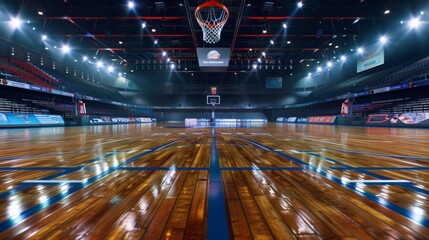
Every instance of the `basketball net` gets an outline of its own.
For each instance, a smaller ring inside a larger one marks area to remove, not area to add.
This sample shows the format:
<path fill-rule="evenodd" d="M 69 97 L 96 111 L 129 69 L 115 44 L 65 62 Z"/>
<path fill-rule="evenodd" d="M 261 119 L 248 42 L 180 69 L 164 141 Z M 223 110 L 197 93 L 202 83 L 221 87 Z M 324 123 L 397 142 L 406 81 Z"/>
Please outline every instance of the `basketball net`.
<path fill-rule="evenodd" d="M 195 17 L 197 21 L 203 32 L 203 40 L 207 43 L 214 44 L 220 41 L 221 36 L 221 32 L 229 17 L 229 11 L 226 6 L 219 3 L 215 0 L 211 0 L 207 2 L 198 6 L 195 12 Z"/>

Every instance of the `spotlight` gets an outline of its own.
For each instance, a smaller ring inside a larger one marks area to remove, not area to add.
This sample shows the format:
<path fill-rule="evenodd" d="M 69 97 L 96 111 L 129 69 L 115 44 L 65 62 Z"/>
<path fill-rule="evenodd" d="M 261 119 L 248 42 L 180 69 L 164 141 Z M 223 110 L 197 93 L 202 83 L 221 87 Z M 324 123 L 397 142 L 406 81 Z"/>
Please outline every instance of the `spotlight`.
<path fill-rule="evenodd" d="M 308 77 L 311 77 L 312 75 L 312 73 L 308 73 Z"/>
<path fill-rule="evenodd" d="M 70 51 L 70 47 L 67 45 L 63 45 L 61 49 L 64 54 L 68 54 Z"/>
<path fill-rule="evenodd" d="M 258 62 L 261 63 L 261 58 L 258 58 Z"/>
<path fill-rule="evenodd" d="M 155 45 L 158 44 L 158 40 L 156 39 L 154 42 Z"/>
<path fill-rule="evenodd" d="M 38 11 L 38 15 L 43 16 L 45 14 L 41 11 Z"/>
<path fill-rule="evenodd" d="M 128 7 L 129 9 L 133 9 L 135 7 L 135 3 L 133 1 L 129 1 L 128 3 Z"/>
<path fill-rule="evenodd" d="M 167 58 L 167 63 L 170 62 L 171 59 L 169 58 Z"/>
<path fill-rule="evenodd" d="M 342 55 L 340 59 L 342 60 L 340 61 L 344 61 L 343 62 L 347 60 L 346 56 L 344 55 Z"/>
<path fill-rule="evenodd" d="M 175 64 L 173 62 L 170 66 L 171 69 L 175 69 Z"/>
<path fill-rule="evenodd" d="M 165 57 L 167 53 L 164 51 L 162 52 L 162 56 L 164 56 Z"/>
<path fill-rule="evenodd" d="M 256 69 L 257 67 L 257 65 L 255 64 L 253 64 L 253 69 Z"/>
<path fill-rule="evenodd" d="M 22 23 L 22 20 L 17 17 L 13 18 L 9 21 L 9 23 L 12 29 L 19 29 L 22 25 L 23 21 Z"/>
<path fill-rule="evenodd" d="M 364 50 L 362 47 L 359 47 L 357 50 L 358 53 L 361 54 L 365 51 Z"/>
<path fill-rule="evenodd" d="M 42 38 L 41 36 L 42 41 L 46 41 L 47 40 L 47 36 L 46 35 L 42 35 Z"/>
<path fill-rule="evenodd" d="M 290 43 L 291 45 L 291 41 L 287 41 L 288 46 Z"/>
<path fill-rule="evenodd" d="M 283 23 L 283 28 L 286 29 L 287 28 L 287 24 L 285 23 Z"/>
<path fill-rule="evenodd" d="M 333 64 L 331 63 L 333 62 L 328 62 L 327 65 L 328 68 L 331 68 Z"/>
<path fill-rule="evenodd" d="M 320 68 L 319 66 L 317 69 L 317 73 L 318 71 L 320 73 L 322 70 L 321 66 Z"/>
<path fill-rule="evenodd" d="M 262 31 L 263 34 L 266 34 L 267 32 L 266 28 L 265 30 L 264 28 Z"/>
<path fill-rule="evenodd" d="M 263 51 L 262 54 L 265 58 L 266 54 L 265 51 L 264 53 Z"/>
<path fill-rule="evenodd" d="M 272 40 L 270 40 L 271 45 L 274 45 L 274 41 Z"/>
<path fill-rule="evenodd" d="M 100 61 L 99 60 L 96 64 L 97 68 L 101 68 L 103 65 L 104 64 Z"/>
<path fill-rule="evenodd" d="M 421 23 L 420 19 L 418 18 L 415 18 L 411 19 L 408 23 L 409 27 L 412 29 L 416 29 L 420 27 Z"/>
<path fill-rule="evenodd" d="M 387 43 L 388 39 L 386 36 L 381 36 L 379 41 L 381 41 L 379 42 L 383 45 Z"/>
<path fill-rule="evenodd" d="M 114 70 L 113 66 L 109 66 L 107 70 L 108 70 L 109 73 L 112 73 Z"/>
<path fill-rule="evenodd" d="M 302 8 L 303 6 L 303 2 L 301 1 L 300 0 L 297 4 L 298 8 Z"/>
<path fill-rule="evenodd" d="M 142 26 L 143 29 L 146 28 L 146 23 L 144 21 L 141 26 Z"/>
<path fill-rule="evenodd" d="M 386 15 L 390 13 L 390 10 L 385 10 L 384 14 Z"/>
<path fill-rule="evenodd" d="M 84 62 L 88 61 L 88 57 L 87 56 L 83 56 L 83 58 L 82 58 Z"/>

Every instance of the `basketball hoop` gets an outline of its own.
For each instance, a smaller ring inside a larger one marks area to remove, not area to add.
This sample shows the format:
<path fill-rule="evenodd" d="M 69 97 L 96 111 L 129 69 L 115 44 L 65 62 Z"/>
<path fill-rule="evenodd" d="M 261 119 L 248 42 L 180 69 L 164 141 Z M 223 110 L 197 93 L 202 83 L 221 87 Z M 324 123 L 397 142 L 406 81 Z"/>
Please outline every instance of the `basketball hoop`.
<path fill-rule="evenodd" d="M 213 44 L 220 42 L 221 32 L 229 17 L 229 11 L 226 6 L 219 3 L 215 0 L 210 0 L 205 3 L 198 6 L 195 11 L 195 17 L 203 32 L 203 39 L 206 43 Z"/>

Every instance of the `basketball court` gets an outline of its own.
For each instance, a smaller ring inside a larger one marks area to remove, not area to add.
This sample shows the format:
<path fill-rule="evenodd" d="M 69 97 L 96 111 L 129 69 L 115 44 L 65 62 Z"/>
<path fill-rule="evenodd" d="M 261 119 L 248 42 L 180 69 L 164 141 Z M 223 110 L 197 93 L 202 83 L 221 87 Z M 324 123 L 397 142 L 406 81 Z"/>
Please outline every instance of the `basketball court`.
<path fill-rule="evenodd" d="M 427 92 L 429 84 L 429 53 L 423 37 L 414 32 L 410 43 L 415 53 L 399 53 L 395 55 L 387 49 L 389 38 L 384 36 L 364 50 L 363 41 L 373 29 L 392 32 L 391 43 L 405 37 L 391 22 L 404 26 L 404 5 L 413 10 L 428 7 L 416 0 L 409 3 L 393 1 L 300 1 L 291 3 L 284 1 L 126 1 L 120 4 L 109 1 L 73 1 L 36 3 L 28 0 L 21 0 L 19 5 L 9 3 L 3 8 L 34 15 L 24 22 L 14 18 L 10 25 L 27 24 L 31 30 L 0 35 L 0 80 L 0 239 L 283 239 L 429 239 L 429 120 Z M 408 24 L 415 30 L 428 21 L 422 9 Z M 43 40 L 34 47 L 30 42 L 34 34 Z M 346 78 L 340 75 L 351 69 L 354 75 Z M 55 37 L 64 41 L 64 46 L 54 41 Z M 409 59 L 397 60 L 410 54 Z"/>

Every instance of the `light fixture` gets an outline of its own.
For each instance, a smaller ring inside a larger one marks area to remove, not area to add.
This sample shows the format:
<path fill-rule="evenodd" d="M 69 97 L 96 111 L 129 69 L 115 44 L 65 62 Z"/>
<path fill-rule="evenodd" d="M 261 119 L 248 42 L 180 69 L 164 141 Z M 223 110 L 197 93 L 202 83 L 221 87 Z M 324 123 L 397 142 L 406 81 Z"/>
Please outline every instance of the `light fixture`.
<path fill-rule="evenodd" d="M 342 55 L 340 59 L 344 62 L 345 61 L 347 60 L 346 56 L 344 55 Z"/>
<path fill-rule="evenodd" d="M 13 18 L 9 21 L 9 23 L 12 29 L 19 29 L 22 25 L 23 21 L 22 23 L 22 20 L 17 17 Z"/>
<path fill-rule="evenodd" d="M 390 13 L 390 10 L 385 10 L 384 14 L 386 15 Z"/>
<path fill-rule="evenodd" d="M 272 40 L 270 40 L 270 44 L 273 45 L 274 45 L 274 41 Z"/>
<path fill-rule="evenodd" d="M 165 57 L 167 53 L 164 51 L 162 52 L 162 56 L 164 56 Z"/>
<path fill-rule="evenodd" d="M 362 47 L 359 47 L 357 50 L 358 53 L 361 54 L 365 51 L 364 50 Z"/>
<path fill-rule="evenodd" d="M 153 28 L 152 27 L 151 32 L 155 33 L 157 31 L 155 30 L 157 29 Z"/>
<path fill-rule="evenodd" d="M 167 58 L 167 63 L 170 62 L 171 59 L 169 58 Z"/>
<path fill-rule="evenodd" d="M 47 40 L 47 36 L 46 35 L 42 35 L 42 38 L 41 36 L 42 41 L 46 41 Z"/>
<path fill-rule="evenodd" d="M 327 64 L 327 67 L 330 68 L 331 68 L 333 64 L 331 64 L 333 63 L 329 61 Z"/>
<path fill-rule="evenodd" d="M 154 42 L 155 45 L 158 44 L 158 40 L 157 38 Z"/>
<path fill-rule="evenodd" d="M 321 67 L 317 67 L 317 72 L 319 72 L 319 74 L 322 70 L 322 68 Z"/>
<path fill-rule="evenodd" d="M 64 54 L 68 54 L 70 51 L 70 47 L 67 45 L 63 45 L 61 49 Z"/>
<path fill-rule="evenodd" d="M 100 61 L 99 60 L 96 64 L 97 68 L 101 68 L 103 65 L 104 64 Z"/>
<path fill-rule="evenodd" d="M 420 18 L 412 18 L 408 23 L 409 27 L 412 29 L 416 29 L 420 27 L 421 23 Z"/>
<path fill-rule="evenodd" d="M 175 64 L 173 62 L 170 66 L 171 69 L 174 69 L 175 68 Z"/>
<path fill-rule="evenodd" d="M 146 28 L 146 23 L 144 21 L 141 26 L 142 26 L 143 29 Z"/>
<path fill-rule="evenodd" d="M 38 15 L 43 16 L 45 14 L 41 11 L 38 11 Z"/>
<path fill-rule="evenodd" d="M 297 4 L 298 8 L 302 8 L 303 6 L 303 2 L 301 1 L 300 0 Z"/>
<path fill-rule="evenodd" d="M 284 24 L 282 25 L 285 30 L 287 28 L 287 24 L 286 23 L 282 23 Z"/>
<path fill-rule="evenodd" d="M 129 1 L 128 3 L 128 7 L 129 9 L 133 9 L 135 7 L 135 3 L 133 1 Z"/>
<path fill-rule="evenodd" d="M 253 69 L 256 69 L 257 67 L 257 65 L 255 64 L 253 64 Z"/>
<path fill-rule="evenodd" d="M 291 44 L 291 41 L 287 41 L 287 44 Z"/>
<path fill-rule="evenodd" d="M 113 66 L 108 66 L 108 69 L 107 69 L 109 73 L 112 73 L 114 70 Z"/>
<path fill-rule="evenodd" d="M 381 36 L 379 41 L 381 41 L 379 42 L 383 45 L 387 43 L 388 39 L 386 36 Z"/>
<path fill-rule="evenodd" d="M 119 44 L 122 45 L 124 43 L 121 41 L 119 41 Z"/>
<path fill-rule="evenodd" d="M 262 62 L 261 58 L 258 58 L 258 62 L 261 63 Z"/>
<path fill-rule="evenodd" d="M 262 31 L 263 34 L 266 34 L 267 32 L 266 28 L 265 30 L 264 28 Z"/>
<path fill-rule="evenodd" d="M 266 55 L 266 53 L 264 52 L 262 52 L 262 56 L 265 57 Z"/>
<path fill-rule="evenodd" d="M 85 63 L 88 59 L 88 57 L 87 56 L 83 56 L 83 58 L 82 58 Z"/>

